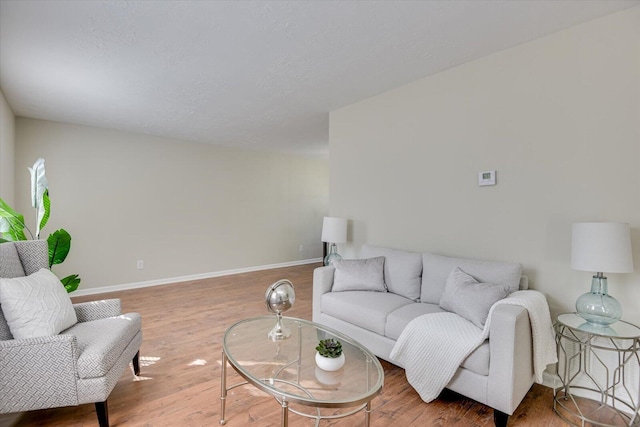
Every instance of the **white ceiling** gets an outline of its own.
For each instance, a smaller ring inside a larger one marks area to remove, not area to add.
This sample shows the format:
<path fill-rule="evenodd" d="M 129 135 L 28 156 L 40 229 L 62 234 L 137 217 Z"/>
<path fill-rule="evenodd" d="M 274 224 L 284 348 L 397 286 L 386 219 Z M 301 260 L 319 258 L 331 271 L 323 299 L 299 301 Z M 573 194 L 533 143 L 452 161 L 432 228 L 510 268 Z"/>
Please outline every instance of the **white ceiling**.
<path fill-rule="evenodd" d="M 325 156 L 328 151 L 328 112 L 439 71 L 628 7 L 639 5 L 640 1 L 595 0 L 441 1 L 60 1 L 0 0 L 0 87 L 16 115 L 238 147 Z"/>

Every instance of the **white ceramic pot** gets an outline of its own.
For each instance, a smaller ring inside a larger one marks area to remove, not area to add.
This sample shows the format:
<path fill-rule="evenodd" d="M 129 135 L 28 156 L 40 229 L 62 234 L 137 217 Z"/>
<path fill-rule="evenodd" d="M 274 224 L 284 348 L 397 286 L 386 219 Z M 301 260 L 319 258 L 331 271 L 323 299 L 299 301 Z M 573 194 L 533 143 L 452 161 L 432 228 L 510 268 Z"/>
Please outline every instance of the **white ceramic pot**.
<path fill-rule="evenodd" d="M 328 371 L 336 371 L 343 367 L 345 361 L 345 357 L 343 352 L 339 357 L 335 358 L 331 358 L 325 357 L 316 352 L 315 360 L 318 367 L 323 370 Z"/>

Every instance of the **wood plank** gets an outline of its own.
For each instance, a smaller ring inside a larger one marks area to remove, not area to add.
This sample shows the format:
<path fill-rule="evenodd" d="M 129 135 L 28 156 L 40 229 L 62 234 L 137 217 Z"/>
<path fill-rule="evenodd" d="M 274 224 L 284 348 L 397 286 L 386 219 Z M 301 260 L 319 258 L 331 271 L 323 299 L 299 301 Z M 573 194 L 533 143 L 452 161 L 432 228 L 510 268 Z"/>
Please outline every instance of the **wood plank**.
<path fill-rule="evenodd" d="M 294 283 L 296 294 L 295 306 L 285 315 L 311 319 L 312 272 L 317 265 L 312 264 L 112 293 L 72 298 L 74 303 L 107 298 L 121 298 L 124 312 L 140 312 L 143 320 L 143 344 L 141 350 L 141 376 L 135 381 L 131 371 L 126 371 L 109 397 L 109 419 L 112 426 L 218 426 L 220 406 L 220 369 L 223 333 L 231 324 L 244 318 L 267 314 L 263 296 L 269 285 L 285 277 Z M 402 369 L 383 361 L 385 385 L 381 394 L 372 401 L 372 426 L 493 426 L 493 413 L 491 408 L 446 390 L 435 402 L 426 405 L 408 384 Z M 226 409 L 228 426 L 280 426 L 280 407 L 274 399 L 250 386 L 230 390 Z M 93 403 L 80 406 L 0 415 L 0 427 L 52 426 L 81 427 L 98 425 Z M 553 427 L 566 425 L 552 410 L 552 390 L 535 384 L 510 420 L 509 426 L 544 426 Z M 343 419 L 322 421 L 321 425 L 347 427 L 364 425 L 364 413 Z M 291 413 L 289 420 L 290 427 L 313 426 L 313 421 Z M 229 385 L 239 381 L 240 377 L 229 368 Z"/>

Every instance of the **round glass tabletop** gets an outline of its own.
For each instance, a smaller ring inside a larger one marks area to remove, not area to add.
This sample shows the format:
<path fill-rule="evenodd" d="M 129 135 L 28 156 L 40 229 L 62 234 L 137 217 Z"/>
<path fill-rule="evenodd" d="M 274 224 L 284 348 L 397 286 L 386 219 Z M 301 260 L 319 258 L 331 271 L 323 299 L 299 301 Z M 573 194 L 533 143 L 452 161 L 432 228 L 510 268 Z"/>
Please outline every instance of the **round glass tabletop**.
<path fill-rule="evenodd" d="M 590 334 L 608 338 L 634 339 L 640 337 L 640 328 L 630 323 L 623 321 L 618 321 L 612 324 L 604 326 L 594 325 L 589 323 L 584 319 L 575 313 L 566 313 L 558 315 L 557 320 L 560 324 L 579 331 L 586 332 Z"/>
<path fill-rule="evenodd" d="M 366 403 L 381 391 L 384 379 L 383 369 L 376 357 L 368 350 L 347 336 L 329 328 L 306 320 L 282 317 L 283 326 L 289 329 L 291 333 L 290 337 L 280 340 L 271 340 L 268 336 L 276 321 L 275 316 L 262 316 L 241 321 L 231 326 L 224 335 L 223 349 L 229 361 L 240 375 L 255 386 L 275 396 L 285 398 L 289 401 L 316 407 L 348 407 Z M 336 372 L 325 371 L 317 367 L 315 361 L 316 347 L 321 339 L 334 338 L 342 343 L 345 365 Z"/>

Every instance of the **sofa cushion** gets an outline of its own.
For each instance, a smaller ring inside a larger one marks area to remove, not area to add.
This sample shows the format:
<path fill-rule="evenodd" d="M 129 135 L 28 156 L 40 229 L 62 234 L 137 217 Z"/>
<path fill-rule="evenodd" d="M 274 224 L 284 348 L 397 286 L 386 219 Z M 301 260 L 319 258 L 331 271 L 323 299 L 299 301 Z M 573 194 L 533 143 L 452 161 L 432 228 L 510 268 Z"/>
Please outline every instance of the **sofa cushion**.
<path fill-rule="evenodd" d="M 386 290 L 383 273 L 383 269 L 385 261 L 385 257 L 377 257 L 366 259 L 356 259 L 350 260 L 340 259 L 333 261 L 333 266 L 335 267 L 334 280 L 331 292 L 355 291 L 365 291 L 386 292 Z"/>
<path fill-rule="evenodd" d="M 411 300 L 392 293 L 373 292 L 363 291 L 349 291 L 345 292 L 331 292 L 327 293 L 322 296 L 322 312 L 328 315 L 374 332 L 380 335 L 384 335 L 385 331 L 385 326 L 388 315 L 404 305 L 413 304 Z"/>
<path fill-rule="evenodd" d="M 65 330 L 62 334 L 76 336 L 79 353 L 77 365 L 79 377 L 84 379 L 101 377 L 106 375 L 141 328 L 141 316 L 137 313 L 129 313 L 120 316 L 79 323 Z"/>
<path fill-rule="evenodd" d="M 409 322 L 420 315 L 441 312 L 445 311 L 438 305 L 434 304 L 416 303 L 412 303 L 399 308 L 388 315 L 385 328 L 385 336 L 394 340 L 397 340 L 404 329 Z"/>
<path fill-rule="evenodd" d="M 441 298 L 449 275 L 455 267 L 459 267 L 465 272 L 473 277 L 480 282 L 508 286 L 510 292 L 518 290 L 522 268 L 520 264 L 516 263 L 495 262 L 460 258 L 449 257 L 428 253 L 422 254 L 423 262 L 421 301 L 435 304 L 439 304 Z"/>
<path fill-rule="evenodd" d="M 482 344 L 477 348 L 462 362 L 461 367 L 467 369 L 476 373 L 480 375 L 487 376 L 489 375 L 489 371 L 490 351 L 489 340 L 485 340 L 483 344 Z"/>
<path fill-rule="evenodd" d="M 388 291 L 415 301 L 420 300 L 420 294 L 422 267 L 422 255 L 418 253 L 373 246 L 367 245 L 362 245 L 359 257 L 364 258 L 380 256 L 385 256 L 384 271 L 384 280 Z"/>
<path fill-rule="evenodd" d="M 389 338 L 396 340 L 398 339 L 402 331 L 411 320 L 420 315 L 441 312 L 445 311 L 439 305 L 424 303 L 412 303 L 401 307 L 388 315 L 385 331 L 385 335 Z M 486 341 L 470 354 L 462 363 L 461 367 L 468 369 L 480 375 L 488 376 L 489 372 L 489 340 L 484 340 Z"/>
<path fill-rule="evenodd" d="M 55 335 L 76 323 L 77 318 L 70 299 L 64 287 L 56 276 L 45 267 L 37 272 L 25 277 L 6 278 L 0 279 L 0 305 L 12 335 L 16 339 L 23 339 Z"/>
<path fill-rule="evenodd" d="M 473 323 L 483 329 L 490 310 L 494 303 L 506 297 L 509 292 L 509 288 L 504 285 L 499 285 L 487 283 L 481 283 L 463 271 L 457 266 L 450 274 L 447 279 L 444 293 L 440 301 L 440 307 L 448 311 L 453 312 L 465 318 Z"/>

